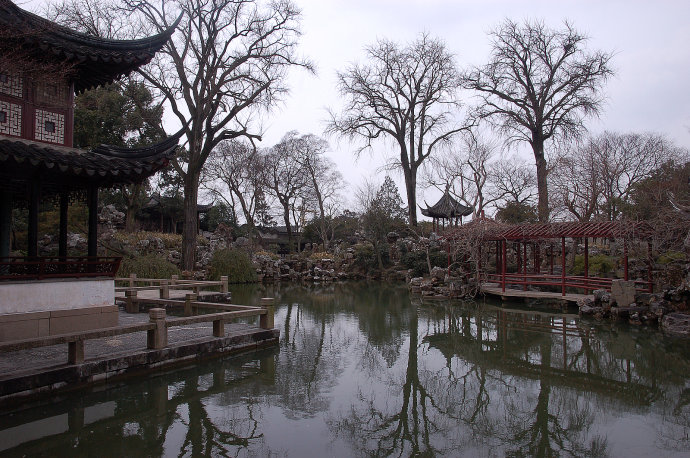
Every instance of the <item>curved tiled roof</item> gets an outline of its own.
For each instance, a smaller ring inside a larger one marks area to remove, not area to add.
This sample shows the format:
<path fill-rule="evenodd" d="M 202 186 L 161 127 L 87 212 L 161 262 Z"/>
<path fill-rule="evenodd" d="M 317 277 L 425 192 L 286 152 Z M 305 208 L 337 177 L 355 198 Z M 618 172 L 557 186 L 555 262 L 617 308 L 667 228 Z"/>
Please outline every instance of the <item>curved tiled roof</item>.
<path fill-rule="evenodd" d="M 423 215 L 428 217 L 437 218 L 452 218 L 471 215 L 473 211 L 472 208 L 461 204 L 448 193 L 446 190 L 443 195 L 435 205 L 429 207 L 427 203 L 427 208 L 425 209 L 420 208 Z"/>
<path fill-rule="evenodd" d="M 0 0 L 0 29 L 4 29 L 10 39 L 15 38 L 27 51 L 42 59 L 49 57 L 73 65 L 75 87 L 76 93 L 93 87 L 111 82 L 149 62 L 157 51 L 161 49 L 173 33 L 181 17 L 169 28 L 161 33 L 150 37 L 132 40 L 117 40 L 100 38 L 84 34 L 56 24 L 46 19 L 21 9 L 9 0 Z"/>
<path fill-rule="evenodd" d="M 16 179 L 39 175 L 45 180 L 66 182 L 72 184 L 76 182 L 94 182 L 101 186 L 109 186 L 122 183 L 136 183 L 153 174 L 167 165 L 173 156 L 181 135 L 181 131 L 157 144 L 140 148 L 131 149 L 102 145 L 89 151 L 14 138 L 0 135 L 0 175 Z"/>

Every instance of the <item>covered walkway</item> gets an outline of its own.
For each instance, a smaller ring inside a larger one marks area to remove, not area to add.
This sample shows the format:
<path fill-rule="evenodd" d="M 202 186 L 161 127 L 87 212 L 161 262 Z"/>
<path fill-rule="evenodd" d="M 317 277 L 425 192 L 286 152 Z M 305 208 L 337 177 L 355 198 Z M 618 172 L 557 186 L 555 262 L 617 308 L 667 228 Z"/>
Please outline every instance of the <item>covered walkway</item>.
<path fill-rule="evenodd" d="M 590 241 L 598 238 L 622 244 L 621 265 L 623 269 L 623 280 L 629 281 L 629 248 L 632 243 L 646 243 L 647 253 L 647 278 L 634 280 L 637 291 L 653 292 L 651 242 L 652 228 L 645 222 L 611 222 L 569 222 L 504 226 L 497 223 L 492 225 L 483 222 L 480 236 L 475 236 L 479 245 L 478 266 L 482 283 L 493 283 L 504 297 L 507 290 L 519 288 L 531 298 L 547 292 L 552 295 L 558 290 L 564 299 L 569 293 L 582 292 L 586 295 L 597 289 L 611 290 L 611 283 L 614 278 L 590 275 Z M 566 259 L 570 249 L 573 256 L 577 254 L 579 240 L 585 245 L 582 251 L 584 266 L 581 276 L 569 274 Z M 474 231 L 470 223 L 445 235 L 451 243 L 467 237 Z M 495 260 L 493 271 L 484 270 L 492 256 Z M 566 245 L 566 239 L 571 239 L 570 243 Z"/>

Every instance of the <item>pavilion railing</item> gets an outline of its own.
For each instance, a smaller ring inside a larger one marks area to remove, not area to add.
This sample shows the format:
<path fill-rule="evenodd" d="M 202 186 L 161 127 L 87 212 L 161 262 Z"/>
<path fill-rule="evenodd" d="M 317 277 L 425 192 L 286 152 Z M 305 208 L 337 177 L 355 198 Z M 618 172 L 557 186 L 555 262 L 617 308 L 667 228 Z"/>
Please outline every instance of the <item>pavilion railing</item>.
<path fill-rule="evenodd" d="M 0 281 L 13 280 L 17 281 L 26 280 L 38 280 L 56 278 L 70 278 L 115 277 L 120 265 L 122 257 L 61 257 L 0 257 Z"/>
<path fill-rule="evenodd" d="M 584 290 L 586 294 L 599 289 L 606 290 L 610 292 L 613 278 L 585 276 L 539 274 L 505 273 L 505 279 L 501 273 L 485 273 L 486 281 L 496 283 L 500 286 L 521 286 L 525 289 L 528 287 L 540 287 L 549 286 L 560 287 L 564 292 L 566 288 L 575 288 Z M 647 292 L 651 291 L 651 285 L 649 281 L 635 280 L 636 291 Z"/>

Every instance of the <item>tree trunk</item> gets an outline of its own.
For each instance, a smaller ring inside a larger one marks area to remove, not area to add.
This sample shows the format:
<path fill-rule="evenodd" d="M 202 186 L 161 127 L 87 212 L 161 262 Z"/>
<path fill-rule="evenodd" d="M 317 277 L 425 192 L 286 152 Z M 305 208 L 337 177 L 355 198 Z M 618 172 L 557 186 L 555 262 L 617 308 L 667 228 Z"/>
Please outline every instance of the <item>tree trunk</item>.
<path fill-rule="evenodd" d="M 133 233 L 135 229 L 135 218 L 136 208 L 128 204 L 126 209 L 125 224 L 125 232 L 129 233 Z"/>
<path fill-rule="evenodd" d="M 408 212 L 409 224 L 415 227 L 417 226 L 416 199 L 416 168 L 410 166 L 409 170 L 404 170 L 405 185 L 406 189 L 408 208 Z"/>
<path fill-rule="evenodd" d="M 549 205 L 548 198 L 547 175 L 547 163 L 544 156 L 544 143 L 542 139 L 534 138 L 532 144 L 533 150 L 536 163 L 537 173 L 538 203 L 538 218 L 540 223 L 545 223 L 549 221 Z"/>
<path fill-rule="evenodd" d="M 197 223 L 197 205 L 199 181 L 200 173 L 187 173 L 184 179 L 184 203 L 183 205 L 184 215 L 182 249 L 182 266 L 184 270 L 190 271 L 194 270 L 196 253 L 196 239 L 198 230 Z"/>
<path fill-rule="evenodd" d="M 377 259 L 378 265 L 381 272 L 384 268 L 381 255 L 380 248 L 380 244 L 378 241 L 374 243 L 374 248 Z"/>
<path fill-rule="evenodd" d="M 290 223 L 290 219 L 289 204 L 285 204 L 283 205 L 284 213 L 284 222 L 285 222 L 288 239 L 288 247 L 289 253 L 292 253 L 293 251 L 292 236 L 292 232 Z"/>

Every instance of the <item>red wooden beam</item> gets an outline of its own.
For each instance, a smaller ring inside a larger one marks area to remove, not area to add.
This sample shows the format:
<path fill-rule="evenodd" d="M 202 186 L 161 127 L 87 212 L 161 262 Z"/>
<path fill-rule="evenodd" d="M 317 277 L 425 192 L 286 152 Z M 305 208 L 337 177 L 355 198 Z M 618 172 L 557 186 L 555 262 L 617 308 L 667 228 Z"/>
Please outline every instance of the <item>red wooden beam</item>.
<path fill-rule="evenodd" d="M 565 258 L 565 237 L 561 237 L 561 249 L 562 267 L 561 278 L 562 292 L 562 296 L 565 296 L 566 287 L 565 280 L 565 263 L 566 265 Z"/>

